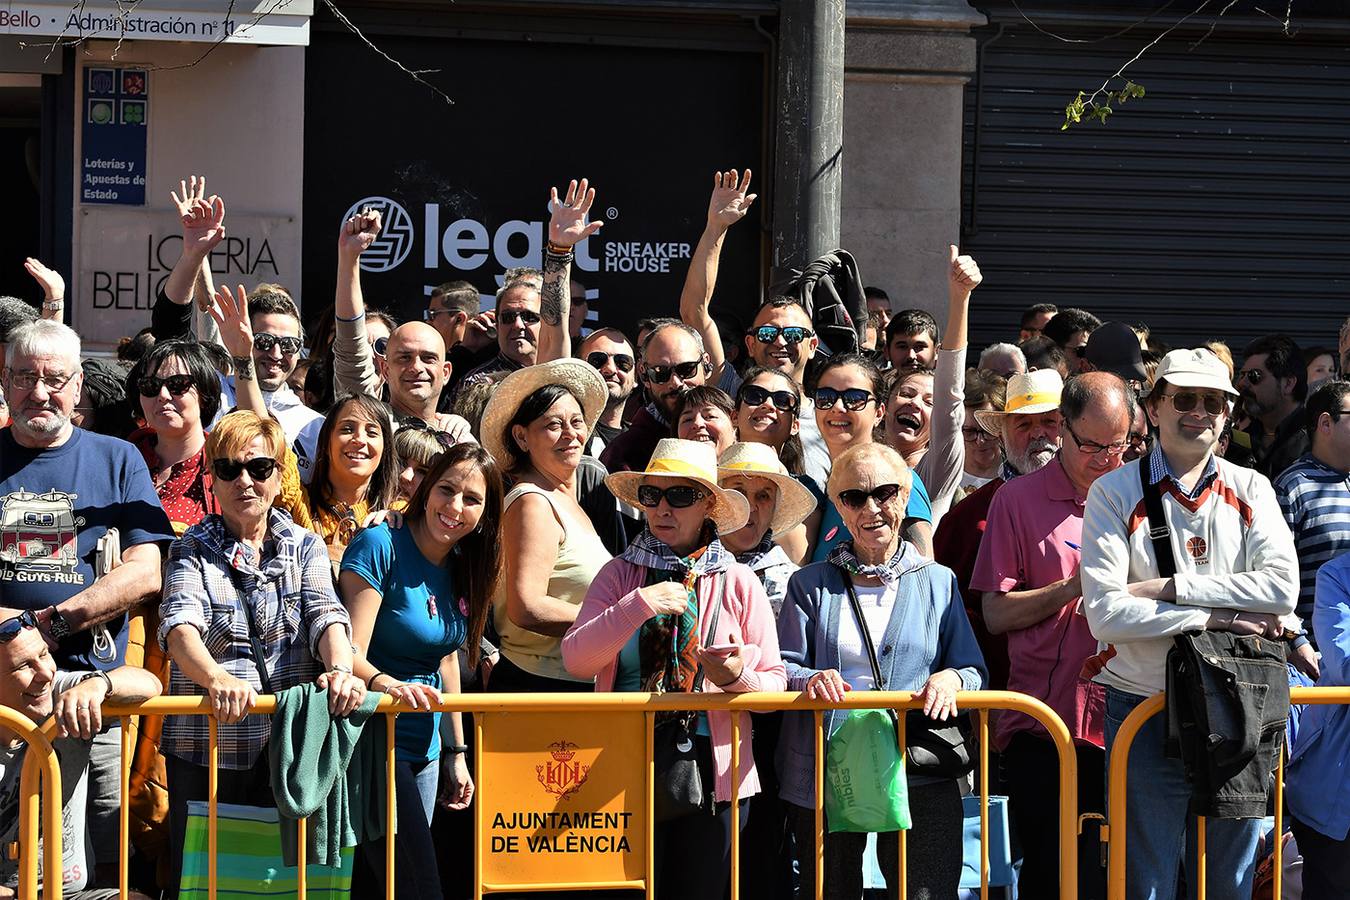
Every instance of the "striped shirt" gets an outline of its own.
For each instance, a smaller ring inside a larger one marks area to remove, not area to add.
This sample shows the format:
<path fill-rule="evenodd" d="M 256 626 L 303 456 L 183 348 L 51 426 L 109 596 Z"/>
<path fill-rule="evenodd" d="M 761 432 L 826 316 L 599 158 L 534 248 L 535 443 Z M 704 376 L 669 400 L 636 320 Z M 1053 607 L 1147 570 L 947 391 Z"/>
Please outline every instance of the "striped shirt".
<path fill-rule="evenodd" d="M 263 691 L 249 636 L 251 620 L 256 625 L 272 690 L 279 691 L 314 680 L 323 671 L 318 658 L 318 642 L 329 626 L 340 623 L 350 636 L 350 618 L 334 592 L 329 558 L 321 538 L 297 526 L 285 512 L 272 508 L 260 561 L 251 549 L 228 532 L 220 515 L 207 516 L 171 545 L 160 612 L 159 643 L 167 650 L 168 633 L 184 624 L 196 628 L 208 653 L 230 674 Z M 270 716 L 248 715 L 240 723 L 218 727 L 219 767 L 238 771 L 253 767 L 270 737 Z M 203 715 L 166 716 L 161 751 L 201 766 L 208 765 L 208 717 Z M 168 694 L 178 696 L 205 696 L 207 691 L 188 678 L 176 662 L 172 665 Z"/>
<path fill-rule="evenodd" d="M 1324 464 L 1309 453 L 1301 457 L 1275 480 L 1274 486 L 1285 519 L 1294 536 L 1301 576 L 1299 599 L 1296 611 L 1305 623 L 1311 623 L 1317 573 L 1322 564 L 1350 550 L 1350 475 Z"/>

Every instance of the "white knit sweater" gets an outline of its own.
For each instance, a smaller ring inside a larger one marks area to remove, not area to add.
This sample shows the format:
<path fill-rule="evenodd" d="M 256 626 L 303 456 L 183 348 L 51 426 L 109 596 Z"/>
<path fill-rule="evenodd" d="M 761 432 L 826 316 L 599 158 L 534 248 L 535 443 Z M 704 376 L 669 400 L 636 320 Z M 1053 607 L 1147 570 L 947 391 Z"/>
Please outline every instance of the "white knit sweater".
<path fill-rule="evenodd" d="M 1089 491 L 1084 520 L 1082 562 L 1083 609 L 1093 633 L 1102 644 L 1105 667 L 1094 680 L 1133 694 L 1150 695 L 1164 689 L 1166 656 L 1175 634 L 1204 629 L 1213 608 L 1285 615 L 1293 612 L 1299 589 L 1298 564 L 1294 544 L 1269 480 L 1257 472 L 1217 459 L 1217 479 L 1194 501 L 1185 500 L 1168 478 L 1163 483 L 1163 506 L 1177 567 L 1175 603 L 1130 596 L 1127 585 L 1160 576 L 1149 534 L 1138 467 L 1148 462 L 1146 456 L 1098 479 Z"/>

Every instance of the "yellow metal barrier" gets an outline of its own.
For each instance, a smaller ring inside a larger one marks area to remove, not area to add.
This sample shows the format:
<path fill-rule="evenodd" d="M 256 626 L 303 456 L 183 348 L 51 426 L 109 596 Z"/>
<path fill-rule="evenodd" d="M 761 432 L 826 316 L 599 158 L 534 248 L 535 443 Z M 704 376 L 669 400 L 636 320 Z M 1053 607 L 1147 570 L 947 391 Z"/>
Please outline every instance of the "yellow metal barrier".
<path fill-rule="evenodd" d="M 630 713 L 642 717 L 645 731 L 645 803 L 650 812 L 654 780 L 653 727 L 657 711 L 726 711 L 732 715 L 731 879 L 730 897 L 739 898 L 739 742 L 745 712 L 795 711 L 813 713 L 815 725 L 815 897 L 823 896 L 825 738 L 822 715 L 827 709 L 912 709 L 920 707 L 910 692 L 867 692 L 847 695 L 842 702 L 814 701 L 795 693 L 697 694 L 442 694 L 439 711 L 475 713 L 477 772 L 482 772 L 485 729 L 492 728 L 492 715 L 504 713 Z M 1055 713 L 1041 701 L 1019 693 L 979 691 L 957 693 L 958 709 L 979 712 L 979 785 L 981 801 L 981 898 L 988 898 L 988 711 L 1000 708 L 1025 713 L 1045 726 L 1060 755 L 1060 900 L 1077 900 L 1077 760 L 1069 730 Z M 476 803 L 475 897 L 498 891 L 619 888 L 643 889 L 649 899 L 655 896 L 653 859 L 654 822 L 649 814 L 645 816 L 645 869 L 642 879 L 591 883 L 483 884 L 484 825 L 482 811 L 483 787 L 480 783 Z M 104 716 L 122 716 L 124 728 L 122 782 L 125 791 L 130 757 L 127 717 L 135 715 L 210 715 L 207 698 L 162 697 L 131 705 L 105 704 Z M 215 900 L 217 740 L 215 719 L 209 727 L 208 854 L 209 900 Z M 387 821 L 394 821 L 394 716 L 418 712 L 384 697 L 376 710 L 390 717 L 387 730 Z M 127 897 L 127 861 L 129 853 L 128 803 L 122 803 L 120 867 L 122 898 Z M 906 833 L 899 835 L 898 896 L 907 898 Z M 394 842 L 387 839 L 387 898 L 393 899 Z M 269 715 L 275 710 L 275 698 L 262 695 L 249 713 Z M 49 887 L 53 870 L 59 874 L 59 840 L 45 845 L 50 855 L 54 842 L 58 852 L 56 865 L 47 869 Z M 34 729 L 24 733 L 50 752 L 50 744 Z M 306 897 L 302 856 L 298 897 Z M 900 715 L 899 738 L 902 752 L 905 744 L 904 717 Z M 49 781 L 60 779 L 51 759 Z M 36 891 L 36 872 L 29 877 L 30 891 Z M 45 896 L 59 898 L 59 876 L 55 892 Z"/>
<path fill-rule="evenodd" d="M 1165 708 L 1165 694 L 1159 693 L 1141 702 L 1126 718 L 1117 733 L 1110 757 L 1108 777 L 1108 818 L 1113 824 L 1110 830 L 1108 875 L 1108 900 L 1125 900 L 1126 882 L 1127 791 L 1128 757 L 1134 739 L 1147 720 Z M 1286 748 L 1282 746 L 1278 762 L 1274 791 L 1275 824 L 1273 849 L 1274 859 L 1273 897 L 1282 897 L 1283 831 L 1283 788 Z M 1291 687 L 1290 704 L 1301 705 L 1350 704 L 1350 687 Z M 1197 819 L 1197 899 L 1204 900 L 1206 894 L 1206 832 L 1204 816 Z"/>
<path fill-rule="evenodd" d="M 62 802 L 62 784 L 59 763 L 49 740 L 39 727 L 24 715 L 7 707 L 0 706 L 0 726 L 29 744 L 21 773 L 18 843 L 19 879 L 19 900 L 38 900 L 38 868 L 35 850 L 39 842 L 38 820 L 40 808 L 43 830 L 47 838 L 43 844 L 43 878 L 46 898 L 60 900 L 62 894 L 63 852 L 61 818 Z"/>

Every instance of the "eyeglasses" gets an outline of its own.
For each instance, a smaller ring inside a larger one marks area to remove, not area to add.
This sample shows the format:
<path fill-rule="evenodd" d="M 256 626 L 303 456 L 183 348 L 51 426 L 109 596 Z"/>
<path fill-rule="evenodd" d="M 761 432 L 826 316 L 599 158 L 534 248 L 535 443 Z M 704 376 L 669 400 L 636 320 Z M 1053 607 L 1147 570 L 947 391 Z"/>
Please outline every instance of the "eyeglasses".
<path fill-rule="evenodd" d="M 743 387 L 740 392 L 739 402 L 754 407 L 762 406 L 771 400 L 776 409 L 796 413 L 798 408 L 798 399 L 793 392 L 784 390 L 772 391 L 757 385 L 749 385 Z"/>
<path fill-rule="evenodd" d="M 540 314 L 529 310 L 510 310 L 498 314 L 498 320 L 499 324 L 509 327 L 514 326 L 517 321 L 523 322 L 527 327 L 537 324 L 542 320 Z"/>
<path fill-rule="evenodd" d="M 264 332 L 255 335 L 253 339 L 253 348 L 262 353 L 270 353 L 274 346 L 279 346 L 283 355 L 291 355 L 297 353 L 303 344 L 299 338 L 290 336 L 279 336 Z"/>
<path fill-rule="evenodd" d="M 1080 438 L 1066 420 L 1063 425 L 1072 437 L 1077 446 L 1080 453 L 1089 456 L 1094 456 L 1105 452 L 1109 457 L 1120 457 L 1131 445 L 1131 440 L 1126 439 L 1108 444 L 1102 444 Z"/>
<path fill-rule="evenodd" d="M 645 367 L 643 374 L 644 380 L 652 384 L 666 384 L 671 378 L 672 374 L 683 381 L 687 381 L 695 377 L 703 365 L 701 361 L 693 361 L 669 365 L 649 365 Z"/>
<path fill-rule="evenodd" d="M 17 616 L 12 617 L 0 623 L 0 645 L 6 644 L 15 639 L 24 628 L 38 628 L 38 623 L 35 615 L 32 610 L 25 610 Z"/>
<path fill-rule="evenodd" d="M 841 491 L 838 496 L 838 500 L 848 508 L 856 510 L 865 506 L 869 498 L 875 500 L 878 506 L 882 506 L 897 496 L 900 490 L 900 485 L 892 483 L 878 486 L 869 491 L 865 491 L 861 489 L 852 489 Z"/>
<path fill-rule="evenodd" d="M 789 326 L 783 327 L 772 325 L 764 325 L 754 329 L 750 332 L 758 342 L 765 344 L 771 344 L 781 335 L 787 344 L 797 344 L 813 336 L 813 332 L 808 328 L 800 326 Z"/>
<path fill-rule="evenodd" d="M 1240 370 L 1236 373 L 1235 380 L 1240 381 L 1245 379 L 1247 383 L 1253 386 L 1259 385 L 1268 375 L 1263 369 L 1251 368 L 1250 369 Z"/>
<path fill-rule="evenodd" d="M 68 374 L 54 374 L 42 376 L 30 371 L 16 371 L 12 369 L 8 369 L 11 384 L 16 388 L 27 391 L 35 388 L 38 382 L 42 382 L 51 393 L 58 393 L 64 390 L 77 373 L 73 372 Z"/>
<path fill-rule="evenodd" d="M 1226 397 L 1216 394 L 1201 394 L 1189 391 L 1185 391 L 1163 396 L 1169 400 L 1176 411 L 1184 413 L 1193 411 L 1202 401 L 1205 412 L 1210 415 L 1218 415 L 1228 410 L 1228 401 Z"/>
<path fill-rule="evenodd" d="M 996 437 L 980 427 L 962 427 L 962 433 L 963 439 L 968 442 L 987 443 L 997 441 Z"/>
<path fill-rule="evenodd" d="M 175 397 L 179 397 L 195 386 L 194 378 L 188 374 L 178 374 L 162 378 L 154 376 L 144 376 L 137 381 L 137 390 L 142 397 L 151 398 L 159 396 L 163 387 L 167 387 L 170 394 Z"/>
<path fill-rule="evenodd" d="M 1339 420 L 1342 416 L 1350 415 L 1350 410 L 1340 409 L 1328 410 L 1327 413 L 1334 422 Z"/>
<path fill-rule="evenodd" d="M 707 497 L 707 492 L 699 488 L 681 485 L 663 488 L 653 485 L 639 485 L 637 492 L 637 499 L 642 506 L 648 508 L 656 508 L 664 498 L 671 508 L 681 509 L 687 508 Z"/>
<path fill-rule="evenodd" d="M 817 410 L 830 409 L 842 398 L 845 410 L 855 412 L 864 409 L 868 403 L 876 399 L 874 395 L 865 389 L 853 388 L 842 390 L 823 387 L 815 389 L 815 405 Z"/>
<path fill-rule="evenodd" d="M 625 374 L 634 369 L 635 361 L 632 355 L 619 353 L 611 354 L 600 351 L 591 351 L 586 358 L 587 362 L 593 367 L 598 370 L 604 367 L 612 358 L 617 369 Z"/>
<path fill-rule="evenodd" d="M 214 477 L 222 481 L 231 482 L 237 480 L 242 472 L 246 470 L 253 481 L 264 481 L 269 478 L 279 465 L 275 459 L 263 457 L 257 457 L 244 462 L 222 458 L 215 459 L 212 463 L 212 470 Z"/>
<path fill-rule="evenodd" d="M 372 344 L 372 349 L 375 355 L 384 358 L 386 355 L 387 348 L 389 341 L 389 337 L 378 337 Z"/>

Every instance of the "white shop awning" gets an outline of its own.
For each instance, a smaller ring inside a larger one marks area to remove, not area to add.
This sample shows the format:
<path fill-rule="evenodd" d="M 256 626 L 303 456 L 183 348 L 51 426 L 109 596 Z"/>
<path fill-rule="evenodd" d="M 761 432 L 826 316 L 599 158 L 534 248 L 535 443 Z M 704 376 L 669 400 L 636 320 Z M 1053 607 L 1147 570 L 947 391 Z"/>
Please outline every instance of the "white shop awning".
<path fill-rule="evenodd" d="M 142 0 L 136 3 L 101 0 L 29 2 L 22 0 L 0 0 L 0 34 L 37 42 L 59 37 L 69 40 L 78 39 L 147 40 L 233 43 L 237 44 L 303 46 L 309 43 L 310 23 L 314 0 L 217 0 Z"/>

